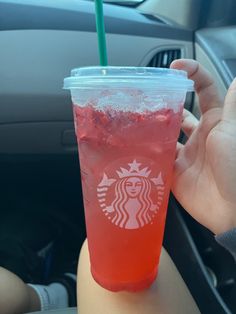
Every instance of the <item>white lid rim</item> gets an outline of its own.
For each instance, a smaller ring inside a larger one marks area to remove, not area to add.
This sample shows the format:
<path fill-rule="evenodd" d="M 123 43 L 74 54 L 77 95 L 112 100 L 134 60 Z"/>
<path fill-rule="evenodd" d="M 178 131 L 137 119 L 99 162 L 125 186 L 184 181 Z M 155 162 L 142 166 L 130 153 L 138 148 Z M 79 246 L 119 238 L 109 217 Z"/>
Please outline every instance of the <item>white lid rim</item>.
<path fill-rule="evenodd" d="M 162 68 L 134 67 L 85 67 L 71 70 L 71 76 L 64 79 L 64 89 L 95 89 L 114 87 L 125 88 L 134 87 L 144 89 L 153 89 L 158 90 L 162 89 L 167 90 L 175 90 L 194 91 L 194 82 L 187 78 L 187 73 L 184 71 L 172 69 Z"/>

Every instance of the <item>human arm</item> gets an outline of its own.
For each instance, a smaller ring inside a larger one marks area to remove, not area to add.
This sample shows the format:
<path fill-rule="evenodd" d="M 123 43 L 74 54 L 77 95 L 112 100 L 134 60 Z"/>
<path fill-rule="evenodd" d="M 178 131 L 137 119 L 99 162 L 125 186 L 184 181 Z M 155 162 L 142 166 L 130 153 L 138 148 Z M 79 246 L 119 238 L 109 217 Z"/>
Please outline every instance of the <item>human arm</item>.
<path fill-rule="evenodd" d="M 111 292 L 104 289 L 96 283 L 91 274 L 87 242 L 85 241 L 80 254 L 78 269 L 77 294 L 78 307 L 79 314 L 136 314 L 193 314 L 200 314 L 199 310 L 183 280 L 167 252 L 163 248 L 161 255 L 158 276 L 157 278 L 150 288 L 138 293 L 122 292 Z"/>

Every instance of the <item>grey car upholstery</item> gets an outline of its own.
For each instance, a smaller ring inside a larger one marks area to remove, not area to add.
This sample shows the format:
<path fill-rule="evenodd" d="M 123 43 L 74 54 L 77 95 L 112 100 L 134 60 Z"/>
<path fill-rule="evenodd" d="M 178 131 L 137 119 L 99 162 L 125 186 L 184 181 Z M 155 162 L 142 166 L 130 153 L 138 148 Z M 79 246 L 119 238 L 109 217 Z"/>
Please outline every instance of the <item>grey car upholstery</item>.
<path fill-rule="evenodd" d="M 206 29 L 200 30 L 196 32 L 196 42 L 206 53 L 211 60 L 215 67 L 218 71 L 226 86 L 228 87 L 236 75 L 236 47 L 235 43 L 236 33 L 236 26 L 231 26 L 229 27 L 223 27 Z"/>
<path fill-rule="evenodd" d="M 77 309 L 75 308 L 66 308 L 64 309 L 60 309 L 48 311 L 43 311 L 28 313 L 29 314 L 77 314 Z"/>

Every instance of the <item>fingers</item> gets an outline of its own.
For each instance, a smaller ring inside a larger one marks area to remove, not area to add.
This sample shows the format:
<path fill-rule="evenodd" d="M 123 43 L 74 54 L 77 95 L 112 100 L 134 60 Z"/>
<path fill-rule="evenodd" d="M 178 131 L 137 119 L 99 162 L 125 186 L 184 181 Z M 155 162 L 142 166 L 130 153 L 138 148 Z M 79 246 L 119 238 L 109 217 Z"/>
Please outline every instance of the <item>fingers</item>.
<path fill-rule="evenodd" d="M 199 123 L 198 119 L 191 113 L 188 110 L 184 109 L 183 114 L 182 126 L 181 127 L 183 131 L 187 137 L 190 137 L 194 130 L 195 130 Z"/>
<path fill-rule="evenodd" d="M 195 89 L 199 97 L 199 103 L 202 114 L 213 108 L 222 107 L 223 101 L 220 96 L 214 81 L 209 72 L 202 67 L 197 61 L 188 59 L 180 59 L 173 62 L 170 67 L 173 69 L 183 70 L 188 73 L 188 77 L 194 81 L 195 85 Z"/>
<path fill-rule="evenodd" d="M 176 158 L 174 159 L 177 159 L 181 150 L 184 146 L 182 143 L 178 142 L 177 141 L 176 152 Z"/>
<path fill-rule="evenodd" d="M 183 114 L 182 126 L 181 127 L 183 131 L 187 137 L 190 137 L 191 135 L 197 127 L 199 123 L 198 119 L 191 113 L 188 110 L 184 109 Z M 176 154 L 176 160 L 178 157 L 180 152 L 184 146 L 182 143 L 178 142 L 177 141 Z"/>
<path fill-rule="evenodd" d="M 231 120 L 236 120 L 236 77 L 231 84 L 226 95 L 225 100 L 224 108 L 223 113 L 223 119 L 233 121 Z"/>

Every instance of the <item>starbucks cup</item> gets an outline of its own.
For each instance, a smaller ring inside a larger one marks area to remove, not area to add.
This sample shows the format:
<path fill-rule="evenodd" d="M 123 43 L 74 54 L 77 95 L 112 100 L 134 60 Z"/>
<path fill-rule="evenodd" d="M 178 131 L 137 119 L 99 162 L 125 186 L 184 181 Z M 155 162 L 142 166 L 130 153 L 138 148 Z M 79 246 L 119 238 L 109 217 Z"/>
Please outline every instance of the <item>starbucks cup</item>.
<path fill-rule="evenodd" d="M 162 245 L 166 214 L 176 150 L 176 145 L 180 129 L 183 107 L 187 91 L 193 91 L 193 81 L 189 80 L 183 71 L 156 68 L 132 67 L 86 67 L 72 70 L 71 76 L 64 79 L 64 88 L 71 91 L 73 106 L 75 128 L 78 144 L 88 243 L 92 275 L 95 281 L 105 288 L 112 291 L 137 291 L 145 289 L 150 286 L 157 276 L 159 259 Z"/>

